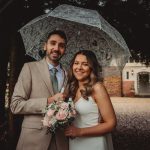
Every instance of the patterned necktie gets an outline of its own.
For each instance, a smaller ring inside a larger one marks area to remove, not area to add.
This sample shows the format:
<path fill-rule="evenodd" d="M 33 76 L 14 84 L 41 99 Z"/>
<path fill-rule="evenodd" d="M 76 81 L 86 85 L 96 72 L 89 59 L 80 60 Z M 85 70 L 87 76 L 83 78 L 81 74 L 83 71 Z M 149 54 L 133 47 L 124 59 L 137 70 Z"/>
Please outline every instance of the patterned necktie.
<path fill-rule="evenodd" d="M 58 70 L 55 68 L 51 68 L 53 69 L 50 69 L 51 80 L 53 88 L 54 93 L 55 95 L 58 91 L 58 81 L 56 75 L 56 74 Z"/>

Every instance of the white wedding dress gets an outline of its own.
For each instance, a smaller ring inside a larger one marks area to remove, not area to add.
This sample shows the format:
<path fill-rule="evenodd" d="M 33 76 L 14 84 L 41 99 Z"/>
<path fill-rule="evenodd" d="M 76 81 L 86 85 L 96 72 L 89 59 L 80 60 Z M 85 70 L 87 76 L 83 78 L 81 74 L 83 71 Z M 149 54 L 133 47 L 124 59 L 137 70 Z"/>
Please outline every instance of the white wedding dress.
<path fill-rule="evenodd" d="M 74 122 L 74 125 L 77 127 L 82 128 L 94 126 L 98 124 L 101 118 L 97 105 L 91 96 L 90 98 L 89 96 L 88 100 L 85 100 L 85 99 L 81 97 L 75 104 L 75 107 L 77 111 L 77 116 Z M 113 145 L 112 141 L 111 134 L 108 134 L 106 135 L 94 137 L 78 137 L 69 140 L 69 150 L 113 150 Z"/>

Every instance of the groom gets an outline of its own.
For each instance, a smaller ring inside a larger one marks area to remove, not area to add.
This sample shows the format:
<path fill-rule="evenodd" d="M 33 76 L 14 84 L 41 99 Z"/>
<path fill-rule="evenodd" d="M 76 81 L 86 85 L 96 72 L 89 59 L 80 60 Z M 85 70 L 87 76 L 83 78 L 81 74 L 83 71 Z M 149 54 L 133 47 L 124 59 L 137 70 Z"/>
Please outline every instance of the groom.
<path fill-rule="evenodd" d="M 47 55 L 40 61 L 25 63 L 20 74 L 14 90 L 10 107 L 13 114 L 24 114 L 24 119 L 22 124 L 22 128 L 19 140 L 17 146 L 16 150 L 68 150 L 68 141 L 64 134 L 64 132 L 60 130 L 56 131 L 56 133 L 53 137 L 50 133 L 46 134 L 47 128 L 42 126 L 43 111 L 46 106 L 59 98 L 65 98 L 61 90 L 65 86 L 67 78 L 66 72 L 59 62 L 60 58 L 62 57 L 64 53 L 66 48 L 67 40 L 66 36 L 64 32 L 59 30 L 55 30 L 49 34 L 46 43 L 45 41 L 44 49 Z M 51 73 L 53 69 L 56 70 L 55 79 L 55 83 L 52 79 L 53 75 Z"/>

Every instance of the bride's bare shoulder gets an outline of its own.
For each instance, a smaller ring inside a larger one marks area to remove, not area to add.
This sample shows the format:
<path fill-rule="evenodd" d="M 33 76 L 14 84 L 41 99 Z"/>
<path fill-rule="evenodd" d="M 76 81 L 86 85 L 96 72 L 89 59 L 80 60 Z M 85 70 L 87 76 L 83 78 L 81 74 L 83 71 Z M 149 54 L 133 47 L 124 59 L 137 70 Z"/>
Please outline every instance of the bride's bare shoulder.
<path fill-rule="evenodd" d="M 94 90 L 100 90 L 105 89 L 105 87 L 102 82 L 98 82 L 94 84 L 93 87 Z"/>

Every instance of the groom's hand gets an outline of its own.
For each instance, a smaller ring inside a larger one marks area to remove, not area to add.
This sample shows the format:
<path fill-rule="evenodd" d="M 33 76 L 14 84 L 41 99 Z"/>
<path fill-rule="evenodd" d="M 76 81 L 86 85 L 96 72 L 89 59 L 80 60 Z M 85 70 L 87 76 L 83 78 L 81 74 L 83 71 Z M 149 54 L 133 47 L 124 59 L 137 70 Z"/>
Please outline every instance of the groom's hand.
<path fill-rule="evenodd" d="M 54 101 L 60 101 L 61 99 L 61 101 L 65 100 L 66 96 L 64 93 L 58 93 L 54 95 L 53 96 L 48 98 L 47 103 L 48 101 L 48 104 L 52 103 Z"/>

